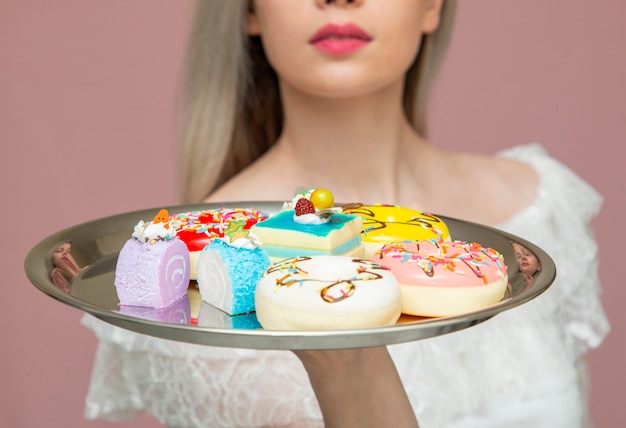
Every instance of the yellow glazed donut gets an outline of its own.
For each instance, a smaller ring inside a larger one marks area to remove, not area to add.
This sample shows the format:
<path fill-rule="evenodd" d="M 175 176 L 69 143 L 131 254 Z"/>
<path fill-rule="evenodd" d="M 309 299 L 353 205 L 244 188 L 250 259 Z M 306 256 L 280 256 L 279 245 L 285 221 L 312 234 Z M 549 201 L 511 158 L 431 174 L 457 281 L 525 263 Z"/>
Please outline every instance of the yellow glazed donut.
<path fill-rule="evenodd" d="M 450 233 L 444 221 L 436 216 L 413 209 L 406 208 L 395 205 L 376 204 L 372 205 L 364 205 L 357 208 L 344 210 L 344 212 L 357 215 L 363 218 L 362 239 L 365 249 L 365 257 L 369 258 L 384 245 L 397 241 L 408 240 L 427 240 L 438 242 L 450 240 Z"/>

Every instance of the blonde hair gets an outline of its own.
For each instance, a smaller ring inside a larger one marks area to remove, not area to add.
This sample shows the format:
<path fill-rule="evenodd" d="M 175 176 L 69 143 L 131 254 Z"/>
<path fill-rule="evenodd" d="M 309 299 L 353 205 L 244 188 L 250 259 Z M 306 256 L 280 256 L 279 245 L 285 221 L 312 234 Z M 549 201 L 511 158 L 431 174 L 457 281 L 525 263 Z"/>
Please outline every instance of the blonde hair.
<path fill-rule="evenodd" d="M 183 202 L 188 203 L 202 201 L 212 192 L 257 159 L 275 143 L 281 131 L 283 114 L 278 91 L 278 78 L 266 59 L 259 37 L 248 37 L 245 26 L 248 9 L 248 0 L 198 0 L 191 30 L 185 65 L 185 80 L 183 89 L 182 146 L 180 164 L 180 185 Z M 431 34 L 424 35 L 420 52 L 406 74 L 404 105 L 406 114 L 418 133 L 426 135 L 426 110 L 428 90 L 443 58 L 449 41 L 457 0 L 444 0 L 439 28 Z"/>

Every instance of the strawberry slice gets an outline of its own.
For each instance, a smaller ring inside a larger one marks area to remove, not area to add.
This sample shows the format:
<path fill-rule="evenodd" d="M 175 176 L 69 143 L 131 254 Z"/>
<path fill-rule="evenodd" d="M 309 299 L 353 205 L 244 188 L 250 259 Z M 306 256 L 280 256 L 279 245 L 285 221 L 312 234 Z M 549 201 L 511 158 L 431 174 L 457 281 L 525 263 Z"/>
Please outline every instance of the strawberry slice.
<path fill-rule="evenodd" d="M 305 198 L 299 198 L 296 203 L 295 208 L 295 212 L 297 216 L 299 216 L 307 214 L 314 214 L 316 211 L 314 206 L 312 202 L 309 200 Z"/>

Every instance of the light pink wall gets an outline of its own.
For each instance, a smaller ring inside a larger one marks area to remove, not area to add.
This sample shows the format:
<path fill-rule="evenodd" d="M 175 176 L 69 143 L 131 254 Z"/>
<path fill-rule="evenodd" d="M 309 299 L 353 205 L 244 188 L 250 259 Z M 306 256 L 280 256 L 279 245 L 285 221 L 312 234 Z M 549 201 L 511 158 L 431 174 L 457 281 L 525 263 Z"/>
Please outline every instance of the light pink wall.
<path fill-rule="evenodd" d="M 0 2 L 0 142 L 4 151 L 0 158 L 1 198 L 9 244 L 5 250 L 5 309 L 0 316 L 2 338 L 0 426 L 111 426 L 104 422 L 87 422 L 82 419 L 83 403 L 96 343 L 92 335 L 78 324 L 80 313 L 43 295 L 27 282 L 22 268 L 26 252 L 44 236 L 80 222 L 121 212 L 176 203 L 175 176 L 175 96 L 191 4 L 191 0 L 126 0 L 122 2 L 73 0 Z M 490 152 L 516 144 L 537 141 L 594 185 L 607 200 L 595 224 L 601 247 L 601 274 L 605 288 L 604 303 L 614 327 L 604 346 L 590 354 L 593 410 L 598 427 L 622 426 L 626 411 L 620 396 L 626 384 L 624 333 L 626 291 L 618 279 L 618 243 L 623 242 L 623 188 L 626 183 L 622 160 L 624 156 L 624 111 L 626 65 L 623 50 L 626 31 L 618 20 L 626 14 L 626 3 L 617 0 L 554 2 L 535 0 L 462 2 L 452 49 L 433 101 L 432 139 L 449 147 Z M 151 417 L 141 417 L 133 426 L 157 426 Z"/>
<path fill-rule="evenodd" d="M 10 241 L 10 263 L 4 265 L 6 291 L 11 294 L 0 317 L 2 330 L 0 423 L 1 427 L 104 427 L 112 424 L 103 422 L 87 422 L 82 418 L 84 398 L 89 379 L 96 343 L 92 333 L 79 325 L 80 313 L 45 296 L 28 283 L 22 270 L 26 252 L 40 239 L 57 230 L 88 220 L 121 212 L 176 203 L 175 95 L 192 2 L 188 0 L 84 0 L 40 1 L 0 2 L 0 139 L 3 149 L 0 166 L 3 211 L 17 217 L 6 224 Z M 142 426 L 158 426 L 151 417 L 141 417 Z"/>

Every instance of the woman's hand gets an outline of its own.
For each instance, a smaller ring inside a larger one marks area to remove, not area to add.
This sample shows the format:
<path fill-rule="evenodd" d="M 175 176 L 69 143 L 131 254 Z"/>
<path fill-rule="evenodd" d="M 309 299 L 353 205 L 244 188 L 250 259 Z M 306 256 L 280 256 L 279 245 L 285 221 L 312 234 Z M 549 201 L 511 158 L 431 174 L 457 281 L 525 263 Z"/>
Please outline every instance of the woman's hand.
<path fill-rule="evenodd" d="M 405 427 L 418 427 L 417 421 L 401 381 L 386 347 L 364 348 L 333 350 L 293 351 L 304 365 L 322 411 L 326 427 L 380 427 L 384 426 Z"/>

